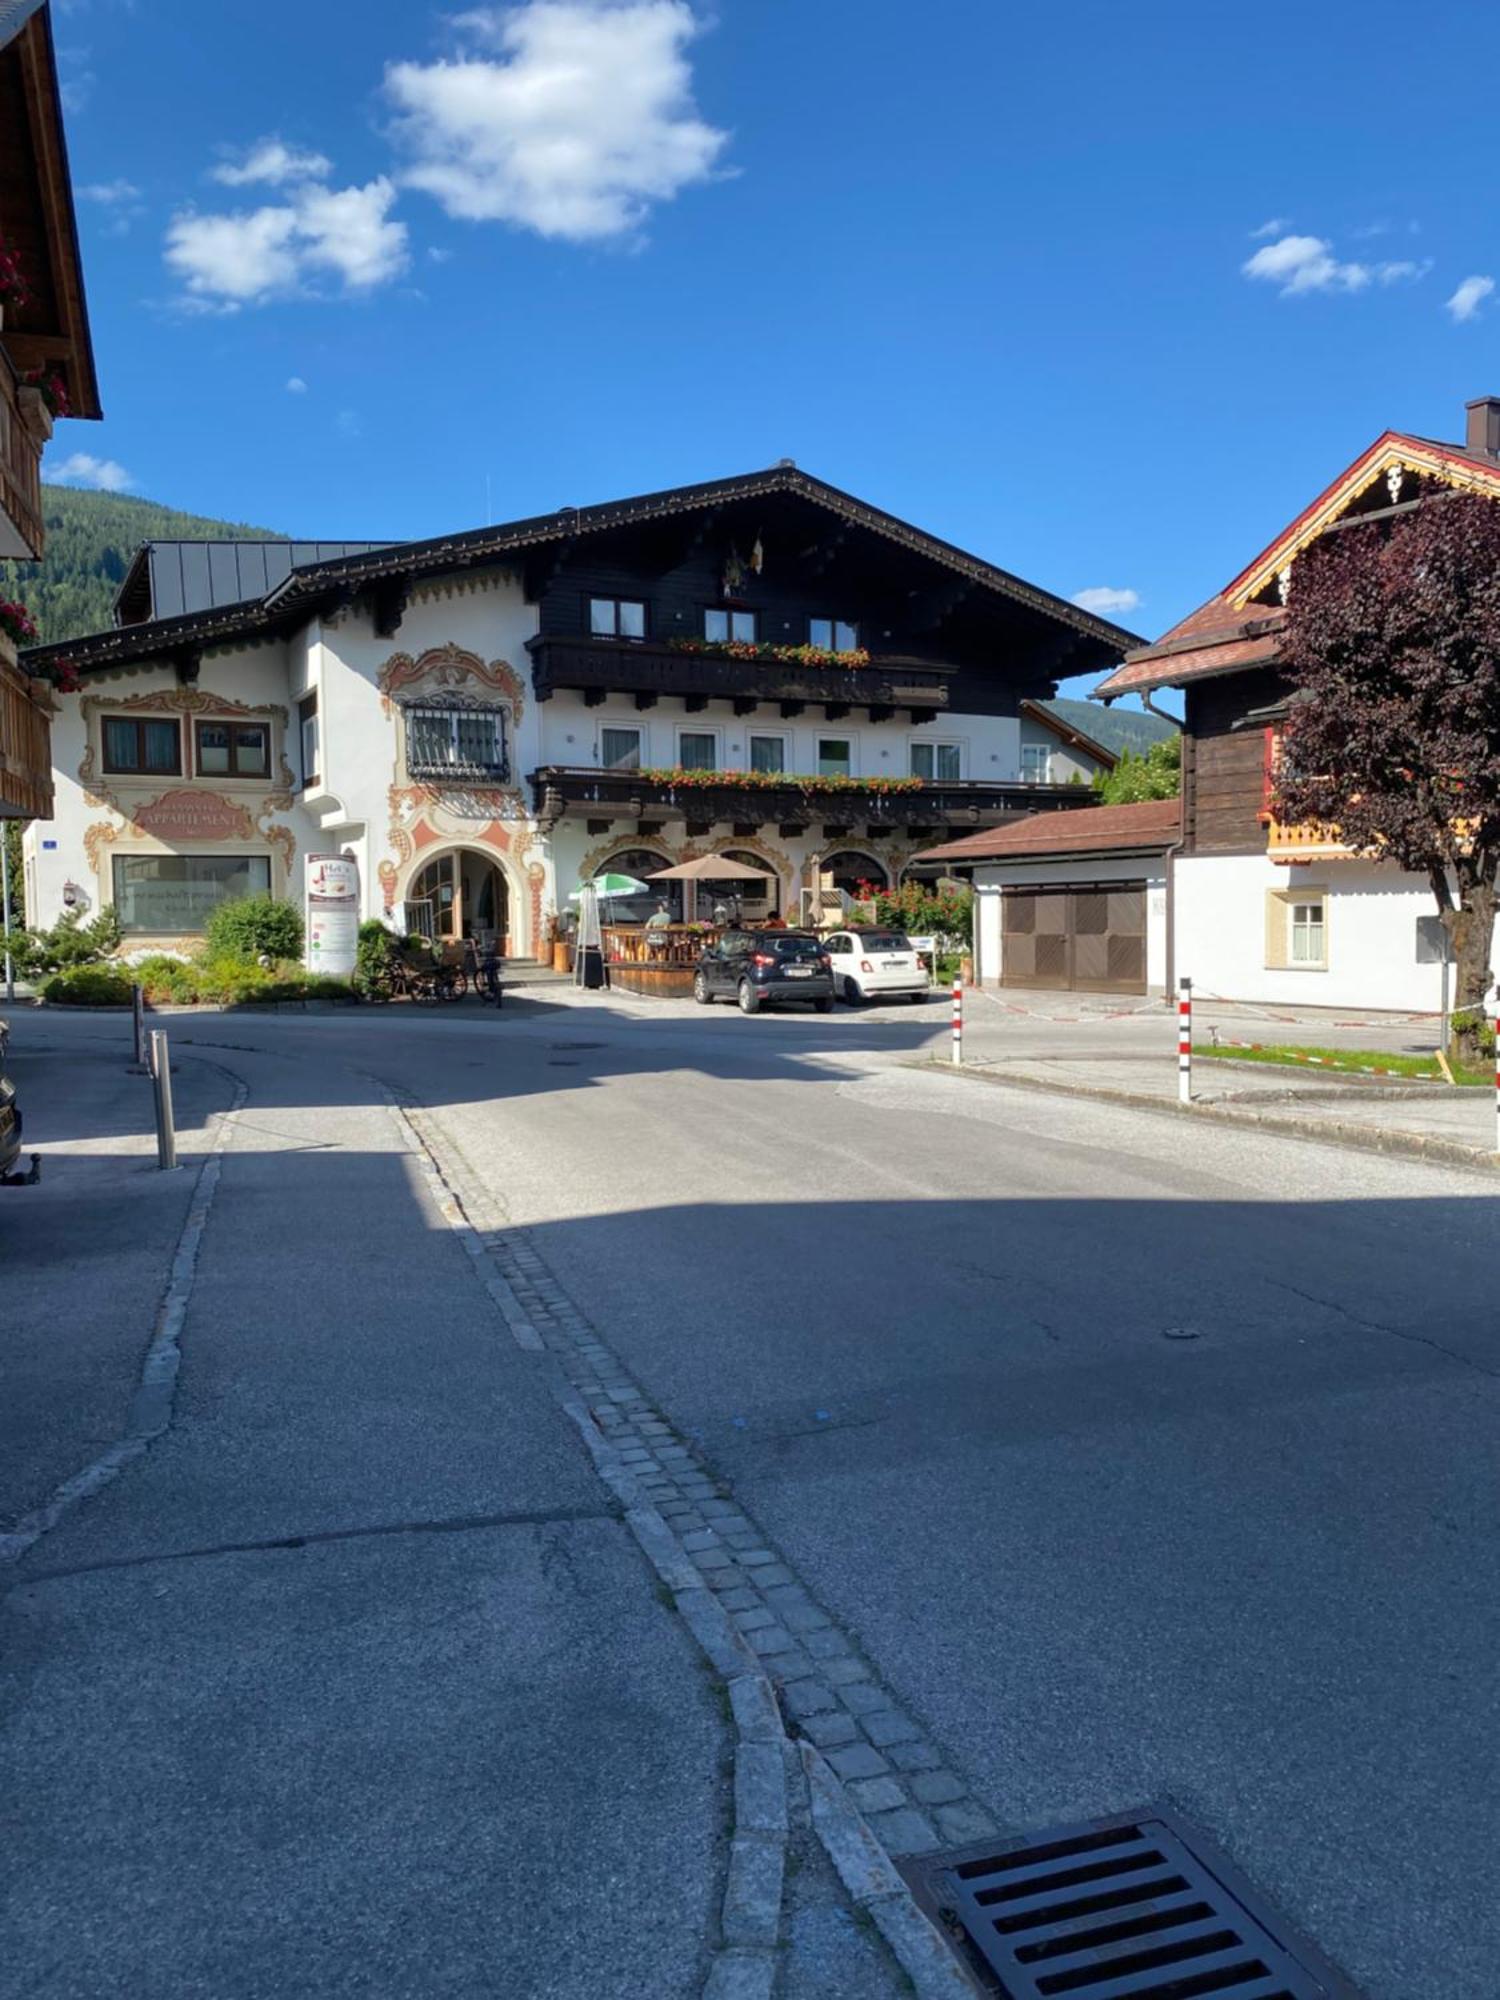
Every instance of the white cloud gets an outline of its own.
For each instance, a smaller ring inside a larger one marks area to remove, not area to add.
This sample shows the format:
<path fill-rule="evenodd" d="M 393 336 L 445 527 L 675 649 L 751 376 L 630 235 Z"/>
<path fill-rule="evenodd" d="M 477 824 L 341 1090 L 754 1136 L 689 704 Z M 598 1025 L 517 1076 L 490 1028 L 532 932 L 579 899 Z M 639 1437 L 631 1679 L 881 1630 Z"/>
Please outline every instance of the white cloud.
<path fill-rule="evenodd" d="M 402 180 L 434 196 L 451 216 L 469 220 L 503 220 L 566 241 L 587 242 L 628 235 L 639 229 L 651 205 L 710 177 L 728 136 L 697 116 L 686 49 L 701 27 L 686 0 L 530 0 L 516 8 L 483 7 L 455 19 L 464 45 L 454 60 L 389 65 L 384 88 L 397 113 L 396 134 L 413 161 Z"/>
<path fill-rule="evenodd" d="M 1360 292 L 1373 284 L 1387 285 L 1420 279 L 1431 266 L 1431 259 L 1420 263 L 1405 260 L 1365 263 L 1337 259 L 1331 243 L 1324 238 L 1302 235 L 1285 235 L 1256 251 L 1241 267 L 1245 277 L 1275 284 L 1283 297 L 1310 292 Z"/>
<path fill-rule="evenodd" d="M 1138 608 L 1142 602 L 1139 594 L 1135 589 L 1098 586 L 1084 589 L 1073 594 L 1071 602 L 1078 607 L 1100 615 L 1129 612 Z"/>
<path fill-rule="evenodd" d="M 128 205 L 140 199 L 141 190 L 125 178 L 117 178 L 110 182 L 86 184 L 75 189 L 78 199 L 107 206 Z"/>
<path fill-rule="evenodd" d="M 361 438 L 364 433 L 364 423 L 359 413 L 351 409 L 342 409 L 336 414 L 335 427 L 339 434 L 346 439 L 353 440 Z"/>
<path fill-rule="evenodd" d="M 165 260 L 186 285 L 186 303 L 204 311 L 234 311 L 247 304 L 314 292 L 318 276 L 333 271 L 350 292 L 367 292 L 397 276 L 407 265 L 406 225 L 388 219 L 396 189 L 383 175 L 361 187 L 334 190 L 311 184 L 292 191 L 285 202 L 228 214 L 179 213 L 168 227 Z"/>
<path fill-rule="evenodd" d="M 228 160 L 211 170 L 211 178 L 224 185 L 234 187 L 256 184 L 280 185 L 325 179 L 332 170 L 332 163 L 323 155 L 310 151 L 300 151 L 274 136 L 268 136 L 252 145 L 238 161 Z"/>
<path fill-rule="evenodd" d="M 1249 233 L 1251 241 L 1256 241 L 1278 236 L 1289 227 L 1289 219 L 1276 217 L 1270 219 Z"/>
<path fill-rule="evenodd" d="M 1456 322 L 1463 323 L 1476 317 L 1482 304 L 1496 290 L 1496 281 L 1491 277 L 1483 275 L 1472 275 L 1465 278 L 1446 302 L 1446 308 Z"/>
<path fill-rule="evenodd" d="M 46 477 L 53 483 L 82 486 L 109 492 L 123 492 L 135 484 L 133 477 L 116 461 L 100 458 L 87 452 L 75 452 L 60 463 L 46 465 Z"/>
<path fill-rule="evenodd" d="M 300 395 L 307 393 L 308 386 L 305 380 L 298 376 L 294 375 L 287 379 L 285 386 L 287 392 Z"/>

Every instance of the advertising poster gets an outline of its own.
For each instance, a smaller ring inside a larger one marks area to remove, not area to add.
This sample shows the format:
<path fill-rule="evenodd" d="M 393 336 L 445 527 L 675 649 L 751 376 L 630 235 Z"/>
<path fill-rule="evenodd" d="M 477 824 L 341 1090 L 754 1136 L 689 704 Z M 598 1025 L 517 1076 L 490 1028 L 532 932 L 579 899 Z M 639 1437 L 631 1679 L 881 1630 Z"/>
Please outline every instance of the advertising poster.
<path fill-rule="evenodd" d="M 306 860 L 306 933 L 305 960 L 308 972 L 330 977 L 349 979 L 355 970 L 360 910 L 358 865 L 353 858 L 343 855 L 309 855 Z"/>

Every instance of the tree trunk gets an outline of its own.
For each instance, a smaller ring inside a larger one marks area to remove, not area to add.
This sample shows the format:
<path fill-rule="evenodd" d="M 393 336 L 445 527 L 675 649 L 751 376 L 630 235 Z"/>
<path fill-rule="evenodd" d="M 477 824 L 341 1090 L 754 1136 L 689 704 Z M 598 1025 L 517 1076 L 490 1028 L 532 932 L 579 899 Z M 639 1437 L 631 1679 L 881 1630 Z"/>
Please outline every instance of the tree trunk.
<path fill-rule="evenodd" d="M 1487 880 L 1459 879 L 1459 907 L 1449 906 L 1441 911 L 1456 971 L 1453 1051 L 1462 1063 L 1475 1068 L 1483 1066 L 1482 1041 L 1493 980 L 1491 952 L 1496 906 L 1494 871 Z"/>

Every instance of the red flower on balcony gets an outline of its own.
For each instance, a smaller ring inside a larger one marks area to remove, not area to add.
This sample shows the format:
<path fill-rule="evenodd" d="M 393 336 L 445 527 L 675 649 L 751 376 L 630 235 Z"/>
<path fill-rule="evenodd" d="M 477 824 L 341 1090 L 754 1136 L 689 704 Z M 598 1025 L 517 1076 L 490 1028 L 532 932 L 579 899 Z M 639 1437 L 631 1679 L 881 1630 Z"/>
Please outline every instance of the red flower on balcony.
<path fill-rule="evenodd" d="M 25 606 L 16 601 L 0 598 L 0 631 L 16 645 L 23 645 L 35 642 L 38 636 L 37 629 Z"/>
<path fill-rule="evenodd" d="M 0 303 L 22 308 L 29 302 L 31 295 L 30 288 L 25 279 L 18 254 L 0 239 Z"/>
<path fill-rule="evenodd" d="M 21 379 L 24 386 L 36 389 L 49 412 L 55 418 L 65 418 L 71 414 L 66 385 L 57 371 L 38 368 L 23 375 Z"/>

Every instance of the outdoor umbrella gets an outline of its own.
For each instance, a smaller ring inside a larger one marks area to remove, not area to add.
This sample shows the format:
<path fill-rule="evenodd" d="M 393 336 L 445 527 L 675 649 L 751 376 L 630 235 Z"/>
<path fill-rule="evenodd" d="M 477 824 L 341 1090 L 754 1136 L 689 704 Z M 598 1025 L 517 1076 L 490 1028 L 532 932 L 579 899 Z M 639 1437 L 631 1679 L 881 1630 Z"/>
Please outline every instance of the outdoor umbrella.
<path fill-rule="evenodd" d="M 647 885 L 630 875 L 612 872 L 603 874 L 569 892 L 568 901 L 579 901 L 587 888 L 597 895 L 603 898 L 644 893 Z"/>
<path fill-rule="evenodd" d="M 648 879 L 653 882 L 667 880 L 700 881 L 756 880 L 775 882 L 778 878 L 769 871 L 748 866 L 722 855 L 709 855 L 653 872 Z"/>

